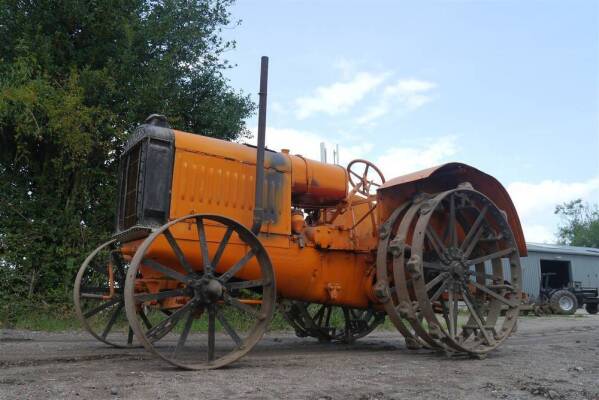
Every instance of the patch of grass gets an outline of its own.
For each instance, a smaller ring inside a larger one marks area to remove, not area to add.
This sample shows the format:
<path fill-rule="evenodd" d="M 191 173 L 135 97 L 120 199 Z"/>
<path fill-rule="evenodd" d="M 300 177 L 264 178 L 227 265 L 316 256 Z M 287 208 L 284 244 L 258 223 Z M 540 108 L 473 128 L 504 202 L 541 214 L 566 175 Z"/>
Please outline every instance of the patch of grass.
<path fill-rule="evenodd" d="M 80 328 L 80 324 L 71 305 L 63 304 L 50 305 L 33 302 L 36 305 L 24 304 L 26 305 L 16 303 L 0 305 L 0 328 L 6 328 L 30 330 L 54 332 L 58 331 L 75 330 Z"/>
<path fill-rule="evenodd" d="M 55 332 L 74 330 L 81 330 L 82 327 L 76 315 L 72 304 L 34 305 L 12 303 L 10 304 L 0 304 L 0 328 Z M 249 329 L 254 320 L 247 317 L 240 312 L 227 310 L 225 316 L 228 322 L 237 330 L 242 332 Z M 292 329 L 279 311 L 277 309 L 269 326 L 270 331 L 283 331 Z M 91 321 L 92 327 L 101 331 L 110 317 L 110 313 L 102 313 Z M 207 331 L 208 322 L 205 315 L 194 321 L 193 330 L 203 332 Z M 126 331 L 127 322 L 124 311 L 115 324 L 114 329 Z M 153 311 L 148 318 L 154 323 L 158 322 L 163 318 L 157 312 Z M 223 330 L 218 320 L 216 325 L 218 332 Z M 176 329 L 182 329 L 181 323 Z"/>

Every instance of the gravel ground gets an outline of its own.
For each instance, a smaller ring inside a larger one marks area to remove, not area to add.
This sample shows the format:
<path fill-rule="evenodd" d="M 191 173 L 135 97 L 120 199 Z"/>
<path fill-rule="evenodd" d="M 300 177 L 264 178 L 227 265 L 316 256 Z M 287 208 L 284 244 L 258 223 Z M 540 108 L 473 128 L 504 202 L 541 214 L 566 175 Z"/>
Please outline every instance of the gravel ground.
<path fill-rule="evenodd" d="M 0 399 L 224 399 L 319 399 L 323 400 L 376 399 L 591 399 L 599 400 L 599 317 L 583 314 L 572 317 L 522 318 L 518 330 L 506 343 L 483 360 L 452 358 L 422 350 L 406 350 L 398 332 L 377 331 L 353 345 L 321 344 L 313 340 L 296 338 L 292 333 L 279 332 L 268 334 L 250 354 L 228 368 L 204 372 L 190 372 L 175 369 L 150 356 L 142 349 L 127 350 L 107 348 L 82 332 L 50 333 L 7 330 L 0 330 Z"/>

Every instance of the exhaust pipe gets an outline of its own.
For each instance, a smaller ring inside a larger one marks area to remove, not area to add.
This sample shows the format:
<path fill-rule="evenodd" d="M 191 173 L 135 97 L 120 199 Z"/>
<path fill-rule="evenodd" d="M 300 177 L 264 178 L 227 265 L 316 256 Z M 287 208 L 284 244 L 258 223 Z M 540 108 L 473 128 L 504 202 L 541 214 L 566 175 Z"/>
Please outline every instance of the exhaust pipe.
<path fill-rule="evenodd" d="M 255 195 L 255 203 L 253 217 L 252 232 L 256 235 L 258 235 L 264 220 L 264 169 L 265 141 L 266 116 L 267 96 L 268 66 L 268 57 L 262 55 L 261 60 L 260 89 L 259 94 L 258 129 L 257 151 L 256 168 Z"/>

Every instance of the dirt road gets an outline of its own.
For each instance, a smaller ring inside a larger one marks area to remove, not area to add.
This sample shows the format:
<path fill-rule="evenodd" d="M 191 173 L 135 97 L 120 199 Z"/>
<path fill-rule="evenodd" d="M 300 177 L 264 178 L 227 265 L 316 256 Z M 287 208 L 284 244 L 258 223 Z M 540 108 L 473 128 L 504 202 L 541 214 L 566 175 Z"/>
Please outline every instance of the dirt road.
<path fill-rule="evenodd" d="M 398 333 L 391 331 L 377 331 L 353 345 L 321 344 L 313 340 L 296 338 L 292 333 L 274 333 L 267 335 L 250 354 L 229 368 L 214 371 L 194 372 L 176 370 L 146 354 L 143 349 L 124 350 L 107 348 L 81 332 L 55 334 L 5 330 L 0 332 L 0 399 L 193 399 L 386 399 L 599 399 L 599 317 L 584 314 L 573 317 L 524 318 L 520 322 L 518 332 L 499 349 L 483 360 L 452 358 L 422 350 L 416 351 L 407 350 Z"/>

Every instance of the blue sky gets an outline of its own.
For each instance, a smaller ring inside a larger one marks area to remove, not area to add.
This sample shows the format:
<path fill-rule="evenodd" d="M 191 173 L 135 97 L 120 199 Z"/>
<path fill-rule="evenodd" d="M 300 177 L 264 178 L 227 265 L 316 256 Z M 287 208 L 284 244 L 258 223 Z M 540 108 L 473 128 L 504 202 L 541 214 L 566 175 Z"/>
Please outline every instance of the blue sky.
<path fill-rule="evenodd" d="M 233 86 L 253 94 L 257 93 L 260 55 L 270 56 L 267 144 L 273 149 L 290 148 L 292 152 L 318 159 L 320 141 L 340 146 L 342 164 L 360 156 L 380 165 L 387 178 L 450 161 L 466 162 L 498 178 L 507 187 L 517 206 L 528 241 L 553 242 L 559 220 L 552 214 L 555 204 L 580 197 L 590 202 L 599 202 L 599 1 L 437 1 L 423 2 L 383 1 L 240 1 L 232 8 L 233 18 L 242 20 L 241 25 L 224 31 L 225 37 L 236 40 L 239 47 L 225 56 L 238 66 L 227 72 Z M 248 125 L 257 126 L 253 118 Z"/>

